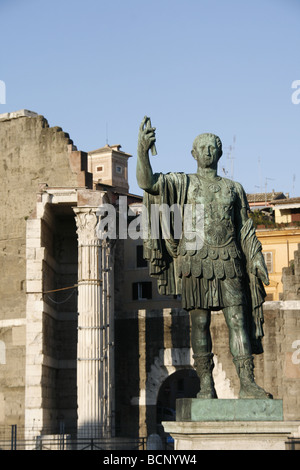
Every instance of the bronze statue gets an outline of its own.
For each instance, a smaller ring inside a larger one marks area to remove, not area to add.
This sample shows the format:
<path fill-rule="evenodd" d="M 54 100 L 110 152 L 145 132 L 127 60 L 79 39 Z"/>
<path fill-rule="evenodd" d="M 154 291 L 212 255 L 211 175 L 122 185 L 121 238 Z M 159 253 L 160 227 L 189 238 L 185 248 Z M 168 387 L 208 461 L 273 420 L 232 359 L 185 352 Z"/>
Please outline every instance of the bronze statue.
<path fill-rule="evenodd" d="M 150 274 L 157 278 L 159 293 L 169 295 L 181 295 L 182 307 L 190 312 L 193 356 L 197 373 L 200 379 L 200 391 L 197 398 L 217 398 L 212 374 L 213 366 L 212 344 L 210 332 L 211 311 L 222 309 L 229 329 L 230 349 L 240 381 L 240 398 L 273 398 L 256 384 L 254 378 L 253 354 L 259 354 L 263 352 L 261 341 L 263 334 L 263 314 L 262 305 L 266 296 L 263 283 L 268 284 L 268 273 L 261 250 L 261 245 L 256 236 L 252 221 L 248 214 L 249 208 L 243 187 L 238 183 L 217 175 L 217 163 L 222 154 L 222 142 L 215 134 L 201 134 L 194 140 L 192 154 L 198 165 L 197 172 L 193 174 L 176 173 L 160 174 L 153 174 L 149 158 L 149 149 L 155 149 L 155 128 L 151 126 L 149 118 L 145 117 L 140 126 L 138 139 L 137 178 L 138 184 L 144 191 L 144 204 L 148 212 L 148 231 L 151 226 L 151 205 L 156 204 L 176 204 L 182 208 L 187 204 L 200 204 L 204 206 L 203 240 L 191 250 L 184 235 L 176 238 L 171 230 L 169 237 L 151 237 L 150 233 L 144 237 L 144 257 L 149 260 Z"/>

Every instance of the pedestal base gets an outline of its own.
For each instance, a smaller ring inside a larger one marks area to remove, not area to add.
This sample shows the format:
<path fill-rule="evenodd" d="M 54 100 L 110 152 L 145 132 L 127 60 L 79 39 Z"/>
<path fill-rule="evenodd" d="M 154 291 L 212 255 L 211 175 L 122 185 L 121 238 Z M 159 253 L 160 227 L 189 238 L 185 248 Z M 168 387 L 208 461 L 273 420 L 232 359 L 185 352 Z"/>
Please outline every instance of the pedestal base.
<path fill-rule="evenodd" d="M 175 450 L 283 450 L 291 448 L 289 441 L 300 438 L 300 421 L 283 421 L 283 405 L 281 400 L 231 399 L 227 400 L 217 399 L 178 399 L 176 405 L 176 422 L 163 422 L 164 430 L 173 437 Z"/>
<path fill-rule="evenodd" d="M 273 421 L 261 421 L 257 422 L 251 421 L 236 422 L 232 421 L 211 421 L 207 422 L 162 422 L 166 433 L 170 433 L 174 440 L 174 449 L 177 450 L 287 450 L 289 446 L 288 442 L 291 438 L 300 437 L 300 422 L 290 421 L 283 421 L 279 422 Z"/>

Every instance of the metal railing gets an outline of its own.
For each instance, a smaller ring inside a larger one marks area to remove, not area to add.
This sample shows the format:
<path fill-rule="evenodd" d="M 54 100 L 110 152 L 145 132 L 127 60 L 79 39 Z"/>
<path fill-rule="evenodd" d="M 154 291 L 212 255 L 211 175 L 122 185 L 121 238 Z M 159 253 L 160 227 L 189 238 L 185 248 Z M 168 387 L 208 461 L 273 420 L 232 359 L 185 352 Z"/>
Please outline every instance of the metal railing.
<path fill-rule="evenodd" d="M 110 451 L 120 450 L 125 451 L 139 451 L 147 450 L 147 437 L 79 437 L 74 433 L 73 435 L 62 432 L 58 434 L 39 433 L 35 433 L 33 429 L 27 430 L 23 426 L 12 425 L 10 426 L 0 426 L 0 450 L 27 450 L 50 451 L 54 450 L 63 451 L 71 450 Z M 286 444 L 286 450 L 300 450 L 300 438 L 288 438 Z M 167 439 L 163 442 L 164 450 L 173 450 L 173 444 L 168 443 Z"/>
<path fill-rule="evenodd" d="M 75 433 L 69 434 L 65 433 L 51 434 L 46 431 L 42 433 L 33 431 L 33 429 L 27 430 L 22 426 L 12 425 L 10 426 L 0 426 L 0 450 L 60 450 L 101 450 L 105 451 L 110 450 L 146 450 L 147 440 L 145 437 L 78 437 Z"/>

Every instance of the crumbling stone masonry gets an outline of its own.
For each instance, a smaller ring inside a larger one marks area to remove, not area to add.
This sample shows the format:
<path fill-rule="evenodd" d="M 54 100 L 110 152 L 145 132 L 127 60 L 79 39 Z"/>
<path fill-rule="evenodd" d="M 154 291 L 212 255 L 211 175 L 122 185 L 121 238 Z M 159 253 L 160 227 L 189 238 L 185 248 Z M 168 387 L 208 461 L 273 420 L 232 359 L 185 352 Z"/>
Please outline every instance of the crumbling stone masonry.
<path fill-rule="evenodd" d="M 300 244 L 298 244 L 298 249 L 294 253 L 294 259 L 290 262 L 290 266 L 286 268 L 283 268 L 282 276 L 283 290 L 283 294 L 282 296 L 283 300 L 300 300 Z"/>
<path fill-rule="evenodd" d="M 1 272 L 0 295 L 0 342 L 2 349 L 0 364 L 0 423 L 11 424 L 24 424 L 25 384 L 26 303 L 26 221 L 32 214 L 36 207 L 37 195 L 45 185 L 69 187 L 92 187 L 92 177 L 87 171 L 87 154 L 77 151 L 68 135 L 58 127 L 50 127 L 45 117 L 29 111 L 23 110 L 18 112 L 0 115 L 0 146 L 1 150 L 0 181 L 1 222 L 0 227 L 0 268 Z M 41 256 L 36 251 L 33 255 L 33 247 L 27 247 L 32 252 L 30 256 Z"/>

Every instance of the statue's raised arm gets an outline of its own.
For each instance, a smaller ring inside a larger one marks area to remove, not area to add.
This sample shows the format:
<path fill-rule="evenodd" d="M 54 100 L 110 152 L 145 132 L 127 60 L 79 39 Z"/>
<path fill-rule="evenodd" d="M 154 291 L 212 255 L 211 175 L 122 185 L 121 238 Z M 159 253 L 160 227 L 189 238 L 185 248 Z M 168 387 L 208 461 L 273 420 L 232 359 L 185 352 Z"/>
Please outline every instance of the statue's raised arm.
<path fill-rule="evenodd" d="M 137 181 L 141 189 L 147 192 L 154 194 L 155 192 L 154 187 L 154 183 L 155 183 L 151 165 L 149 159 L 149 151 L 151 148 L 152 154 L 156 155 L 155 143 L 156 139 L 155 132 L 155 128 L 151 126 L 151 122 L 149 117 L 145 116 L 140 126 L 139 131 L 138 139 L 137 160 L 137 164 L 136 173 Z"/>

